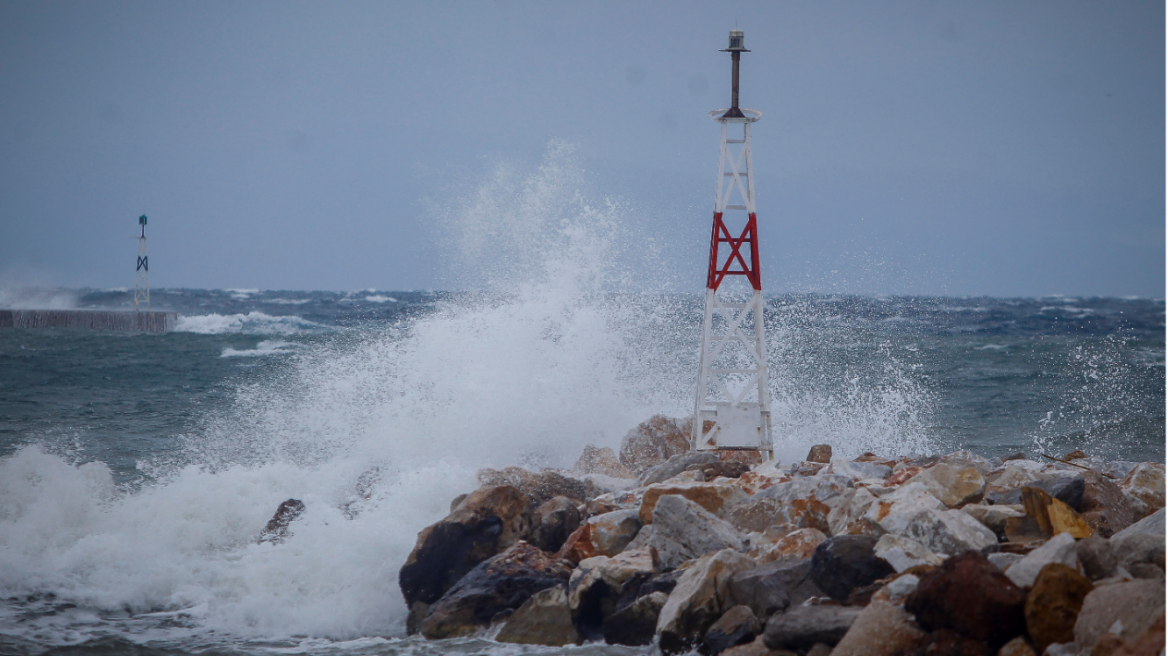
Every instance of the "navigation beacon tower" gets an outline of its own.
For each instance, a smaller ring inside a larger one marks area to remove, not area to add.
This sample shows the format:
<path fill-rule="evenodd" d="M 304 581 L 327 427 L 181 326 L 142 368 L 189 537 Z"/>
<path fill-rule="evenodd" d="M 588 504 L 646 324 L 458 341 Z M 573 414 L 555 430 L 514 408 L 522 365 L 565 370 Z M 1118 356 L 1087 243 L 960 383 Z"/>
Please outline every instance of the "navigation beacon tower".
<path fill-rule="evenodd" d="M 139 240 L 136 274 L 136 281 L 134 297 L 134 305 L 137 310 L 140 301 L 150 307 L 150 293 L 147 248 L 147 241 L 144 232 L 147 221 L 147 215 L 141 215 L 138 222 L 141 227 L 141 234 Z"/>
<path fill-rule="evenodd" d="M 711 111 L 709 116 L 721 126 L 721 141 L 706 290 L 700 365 L 690 446 L 697 450 L 740 450 L 761 452 L 767 460 L 773 458 L 766 346 L 765 341 L 751 145 L 751 125 L 762 117 L 760 111 L 739 108 L 739 65 L 742 52 L 746 52 L 742 30 L 736 29 L 729 32 L 729 47 L 722 51 L 732 53 L 732 107 Z"/>

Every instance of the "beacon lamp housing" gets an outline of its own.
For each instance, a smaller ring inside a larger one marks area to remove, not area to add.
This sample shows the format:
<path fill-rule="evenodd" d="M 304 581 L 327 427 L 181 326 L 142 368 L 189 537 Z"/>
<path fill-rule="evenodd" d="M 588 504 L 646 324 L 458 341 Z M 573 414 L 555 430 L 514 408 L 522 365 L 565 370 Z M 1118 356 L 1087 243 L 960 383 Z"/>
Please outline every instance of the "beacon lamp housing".
<path fill-rule="evenodd" d="M 147 225 L 147 216 L 142 214 L 139 218 L 139 224 L 143 226 Z"/>
<path fill-rule="evenodd" d="M 729 33 L 729 41 L 728 48 L 722 51 L 725 52 L 751 52 L 744 47 L 744 32 L 739 29 L 732 29 Z"/>

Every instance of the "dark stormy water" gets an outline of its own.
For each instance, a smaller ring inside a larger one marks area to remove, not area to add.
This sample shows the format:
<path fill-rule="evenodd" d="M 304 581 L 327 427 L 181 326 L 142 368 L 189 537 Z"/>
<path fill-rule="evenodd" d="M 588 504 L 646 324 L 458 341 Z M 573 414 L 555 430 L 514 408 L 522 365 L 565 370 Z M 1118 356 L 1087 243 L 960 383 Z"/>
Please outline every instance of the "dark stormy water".
<path fill-rule="evenodd" d="M 4 329 L 0 335 L 0 653 L 314 653 L 381 654 L 640 653 L 634 649 L 596 645 L 565 649 L 502 646 L 484 639 L 426 643 L 404 637 L 404 608 L 395 579 L 419 529 L 445 515 L 451 498 L 475 487 L 474 472 L 485 465 L 570 466 L 585 444 L 616 447 L 626 431 L 656 412 L 679 416 L 691 411 L 701 315 L 699 296 L 597 293 L 570 275 L 505 294 L 219 290 L 154 290 L 153 305 L 181 313 L 177 331 L 165 334 Z M 789 295 L 769 298 L 767 318 L 778 457 L 788 463 L 814 443 L 831 443 L 839 455 L 935 453 L 967 448 L 988 455 L 1016 452 L 1059 454 L 1076 447 L 1115 460 L 1165 460 L 1164 301 L 1086 298 L 997 299 Z M 309 509 L 284 545 L 257 544 L 255 537 L 282 499 L 302 498 Z M 126 307 L 126 291 L 59 290 L 35 300 L 79 307 Z M 368 500 L 356 494 L 357 477 L 376 467 L 379 475 Z M 351 519 L 339 509 L 350 501 L 359 512 Z"/>

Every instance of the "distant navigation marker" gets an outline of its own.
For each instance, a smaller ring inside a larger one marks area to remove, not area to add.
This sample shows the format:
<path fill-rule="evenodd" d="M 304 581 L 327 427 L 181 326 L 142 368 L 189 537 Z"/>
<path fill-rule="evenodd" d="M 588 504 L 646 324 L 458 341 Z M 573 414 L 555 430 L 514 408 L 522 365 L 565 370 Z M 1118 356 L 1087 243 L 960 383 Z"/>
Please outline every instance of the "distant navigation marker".
<path fill-rule="evenodd" d="M 139 218 L 139 224 L 141 228 L 136 269 L 136 281 L 134 297 L 134 305 L 137 310 L 141 301 L 149 308 L 150 304 L 150 291 L 147 246 L 147 242 L 144 231 L 147 223 L 147 216 L 142 214 Z"/>
<path fill-rule="evenodd" d="M 751 145 L 751 125 L 761 118 L 761 111 L 739 108 L 739 67 L 741 53 L 746 52 L 742 30 L 730 30 L 728 51 L 732 56 L 732 106 L 708 113 L 721 127 L 721 142 L 705 301 L 700 365 L 690 446 L 697 450 L 742 450 L 762 452 L 767 459 L 773 459 L 766 345 L 765 341 Z"/>

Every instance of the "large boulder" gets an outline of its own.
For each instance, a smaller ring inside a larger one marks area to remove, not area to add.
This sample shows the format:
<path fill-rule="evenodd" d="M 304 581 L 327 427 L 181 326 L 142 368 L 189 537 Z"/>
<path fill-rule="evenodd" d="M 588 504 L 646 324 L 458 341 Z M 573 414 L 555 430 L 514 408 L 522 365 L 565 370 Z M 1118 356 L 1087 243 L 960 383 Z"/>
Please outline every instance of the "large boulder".
<path fill-rule="evenodd" d="M 519 542 L 507 550 L 479 564 L 431 606 L 428 613 L 421 623 L 421 633 L 428 639 L 468 636 L 489 625 L 492 619 L 501 612 L 518 609 L 535 593 L 567 583 L 571 572 L 567 565 L 526 542 Z"/>
<path fill-rule="evenodd" d="M 1066 643 L 1074 641 L 1074 627 L 1085 598 L 1093 588 L 1092 582 L 1074 569 L 1060 563 L 1052 563 L 1043 567 L 1027 597 L 1024 611 L 1028 633 L 1038 653 L 1044 652 L 1048 646 L 1054 643 Z"/>
<path fill-rule="evenodd" d="M 699 451 L 681 453 L 671 457 L 663 463 L 654 466 L 643 472 L 637 480 L 638 488 L 667 481 L 685 472 L 693 472 L 696 476 L 701 467 L 715 464 L 720 462 L 718 456 L 711 452 Z M 704 476 L 697 476 L 704 481 Z"/>
<path fill-rule="evenodd" d="M 677 495 L 685 497 L 712 513 L 721 516 L 728 507 L 736 505 L 746 499 L 747 495 L 740 486 L 733 484 L 693 482 L 691 483 L 664 483 L 649 485 L 644 491 L 639 512 L 641 522 L 647 524 L 653 522 L 653 509 L 661 497 L 668 495 Z"/>
<path fill-rule="evenodd" d="M 858 616 L 832 652 L 832 656 L 898 656 L 911 653 L 923 642 L 926 636 L 910 615 L 899 605 L 884 601 L 875 600 L 870 603 Z"/>
<path fill-rule="evenodd" d="M 949 629 L 975 640 L 999 646 L 1025 631 L 1024 607 L 1026 594 L 980 553 L 972 551 L 948 559 L 938 568 L 921 576 L 916 589 L 905 601 L 905 609 L 915 615 L 918 623 L 926 630 L 933 631 Z"/>
<path fill-rule="evenodd" d="M 1110 542 L 1098 535 L 1092 535 L 1087 538 L 1077 542 L 1075 546 L 1077 557 L 1085 575 L 1092 581 L 1112 576 L 1115 572 L 1118 560 Z"/>
<path fill-rule="evenodd" d="M 815 528 L 800 528 L 791 532 L 774 542 L 752 547 L 749 555 L 762 565 L 777 560 L 798 560 L 809 559 L 819 545 L 826 540 L 828 536 Z"/>
<path fill-rule="evenodd" d="M 1165 464 L 1156 462 L 1141 462 L 1127 474 L 1125 478 L 1120 482 L 1119 486 L 1133 511 L 1133 519 L 1137 521 L 1158 510 L 1165 507 Z"/>
<path fill-rule="evenodd" d="M 1166 531 L 1165 518 L 1165 510 L 1161 509 L 1133 524 L 1112 536 L 1112 540 L 1118 540 L 1123 538 L 1128 535 L 1139 533 L 1164 536 Z"/>
<path fill-rule="evenodd" d="M 902 535 L 906 534 L 908 526 L 919 513 L 928 510 L 946 511 L 946 508 L 924 485 L 910 481 L 892 493 L 881 497 L 871 504 L 865 514 L 864 519 L 879 525 L 883 531 Z"/>
<path fill-rule="evenodd" d="M 729 548 L 738 551 L 743 550 L 745 545 L 742 536 L 728 523 L 720 519 L 697 504 L 679 495 L 667 495 L 660 498 L 653 511 L 653 532 L 649 541 L 655 564 L 662 570 L 674 569 L 684 562 L 711 552 Z"/>
<path fill-rule="evenodd" d="M 306 508 L 305 504 L 298 499 L 290 498 L 281 503 L 274 514 L 259 535 L 258 542 L 276 544 L 283 542 L 289 535 L 289 525 L 303 514 Z"/>
<path fill-rule="evenodd" d="M 908 523 L 904 530 L 903 535 L 924 545 L 929 551 L 955 556 L 968 550 L 979 550 L 998 543 L 997 536 L 982 524 L 967 514 L 959 510 L 939 510 L 930 508 L 917 513 Z"/>
<path fill-rule="evenodd" d="M 1093 529 L 1104 537 L 1109 537 L 1131 525 L 1133 521 L 1133 515 L 1130 503 L 1121 489 L 1115 483 L 1103 476 L 1094 472 L 1084 472 L 1082 476 L 1085 486 L 1079 511 L 1083 518 Z"/>
<path fill-rule="evenodd" d="M 508 617 L 494 639 L 498 642 L 555 646 L 580 643 L 581 638 L 573 622 L 568 604 L 566 586 L 558 585 L 534 594 Z"/>
<path fill-rule="evenodd" d="M 599 556 L 584 560 L 572 571 L 568 588 L 568 603 L 573 619 L 587 639 L 599 637 L 604 619 L 616 612 L 624 584 L 635 576 L 651 574 L 653 570 L 652 559 L 647 551 L 632 553 L 626 552 L 613 557 Z"/>
<path fill-rule="evenodd" d="M 962 512 L 968 514 L 994 533 L 1000 539 L 1004 539 L 1007 533 L 1008 522 L 1012 519 L 1019 519 L 1025 516 L 1025 511 L 1018 505 L 994 505 L 970 504 L 961 508 Z"/>
<path fill-rule="evenodd" d="M 1026 514 L 1035 520 L 1040 530 L 1044 533 L 1051 536 L 1061 533 L 1068 533 L 1077 538 L 1084 538 L 1095 532 L 1080 515 L 1067 504 L 1053 497 L 1040 488 L 1032 487 L 1022 487 L 1021 492 L 1021 497 Z"/>
<path fill-rule="evenodd" d="M 1060 476 L 1053 478 L 1039 478 L 1008 490 L 986 493 L 985 500 L 995 505 L 1014 505 L 1021 504 L 1021 491 L 1023 487 L 1035 487 L 1040 489 L 1066 504 L 1077 512 L 1081 509 L 1083 496 L 1085 489 L 1085 482 L 1082 476 Z"/>
<path fill-rule="evenodd" d="M 844 503 L 853 493 L 850 478 L 832 474 L 810 477 L 798 477 L 792 480 L 780 483 L 758 492 L 746 500 L 731 507 L 726 515 L 727 519 L 740 530 L 748 532 L 761 532 L 773 525 L 786 525 L 789 529 L 802 528 L 814 528 L 825 533 L 830 533 L 828 518 L 832 510 L 832 504 Z"/>
<path fill-rule="evenodd" d="M 786 612 L 775 614 L 767 621 L 764 632 L 764 642 L 771 650 L 788 649 L 802 652 L 818 644 L 835 645 L 842 639 L 862 612 L 861 608 L 827 605 L 801 606 Z"/>
<path fill-rule="evenodd" d="M 572 478 L 553 470 L 545 470 L 538 472 L 533 472 L 520 467 L 511 466 L 501 470 L 483 469 L 477 473 L 480 483 L 485 486 L 511 486 L 521 491 L 531 499 L 533 506 L 538 506 L 557 496 L 563 496 L 576 500 L 582 501 L 594 498 L 608 492 L 592 481 Z"/>
<path fill-rule="evenodd" d="M 986 480 L 974 467 L 953 465 L 940 462 L 911 478 L 912 482 L 921 484 L 934 496 L 948 508 L 955 508 L 980 501 L 986 489 Z"/>
<path fill-rule="evenodd" d="M 841 601 L 846 601 L 854 589 L 869 585 L 895 571 L 890 564 L 875 555 L 874 550 L 877 538 L 870 536 L 845 535 L 831 538 L 820 544 L 816 549 L 812 558 L 810 577 L 817 587 L 835 599 Z"/>
<path fill-rule="evenodd" d="M 590 525 L 589 537 L 598 555 L 614 556 L 621 552 L 636 537 L 642 526 L 638 511 L 633 509 L 625 509 L 602 514 L 591 517 L 587 520 Z"/>
<path fill-rule="evenodd" d="M 688 452 L 690 448 L 688 433 L 684 432 L 683 425 L 680 421 L 661 415 L 656 415 L 631 430 L 622 440 L 619 457 L 620 463 L 635 473 L 639 473 L 664 462 L 675 456 Z"/>
<path fill-rule="evenodd" d="M 604 619 L 602 626 L 603 637 L 606 643 L 638 646 L 651 644 L 656 634 L 656 628 L 661 610 L 668 600 L 668 594 L 658 591 L 639 597 L 631 603 Z"/>
<path fill-rule="evenodd" d="M 1048 541 L 1040 547 L 1025 555 L 1023 559 L 1010 566 L 1006 571 L 1006 575 L 1017 586 L 1023 588 L 1032 586 L 1042 568 L 1051 563 L 1063 564 L 1076 570 L 1080 570 L 1074 537 L 1067 533 L 1061 533 Z"/>
<path fill-rule="evenodd" d="M 729 548 L 701 557 L 683 573 L 660 614 L 657 627 L 659 645 L 663 653 L 672 654 L 686 651 L 695 646 L 711 625 L 727 610 L 732 606 L 729 589 L 729 581 L 734 574 L 754 567 L 754 561 Z"/>
<path fill-rule="evenodd" d="M 592 445 L 586 445 L 580 457 L 572 468 L 572 472 L 579 475 L 596 474 L 621 479 L 633 479 L 637 474 L 621 463 L 612 449 L 608 447 L 598 448 Z"/>
<path fill-rule="evenodd" d="M 884 532 L 879 525 L 864 518 L 865 513 L 878 498 L 866 488 L 859 488 L 842 495 L 846 497 L 833 506 L 830 511 L 827 519 L 831 536 L 848 534 L 865 535 L 877 535 Z"/>
<path fill-rule="evenodd" d="M 1155 580 L 1135 580 L 1096 587 L 1085 598 L 1074 627 L 1075 643 L 1083 653 L 1090 654 L 1097 642 L 1109 633 L 1113 633 L 1122 640 L 1131 640 L 1141 635 L 1164 613 L 1165 605 L 1164 582 Z"/>
<path fill-rule="evenodd" d="M 707 631 L 702 642 L 709 654 L 715 655 L 735 646 L 751 642 L 761 632 L 761 625 L 754 613 L 748 606 L 739 605 L 729 608 Z"/>
<path fill-rule="evenodd" d="M 530 499 L 518 489 L 510 486 L 482 487 L 470 494 L 444 519 L 422 530 L 418 535 L 416 544 L 399 573 L 399 584 L 409 607 L 417 602 L 433 604 L 477 565 L 529 536 L 535 524 Z"/>
<path fill-rule="evenodd" d="M 577 503 L 565 496 L 556 496 L 539 506 L 535 512 L 537 523 L 532 532 L 530 542 L 544 551 L 557 552 L 571 534 L 579 528 L 581 522 L 581 518 Z"/>
<path fill-rule="evenodd" d="M 885 534 L 878 539 L 874 546 L 874 554 L 879 558 L 887 562 L 899 573 L 921 565 L 938 566 L 945 560 L 939 555 L 931 551 L 921 543 L 911 539 L 891 534 Z"/>
<path fill-rule="evenodd" d="M 729 588 L 734 603 L 750 607 L 757 617 L 767 617 L 792 607 L 797 607 L 809 598 L 823 596 L 822 592 L 811 579 L 811 558 L 798 560 L 775 561 L 734 574 L 730 579 Z"/>

